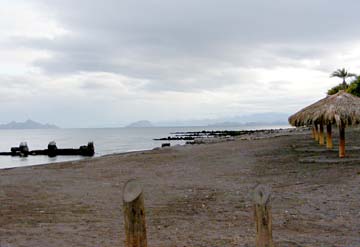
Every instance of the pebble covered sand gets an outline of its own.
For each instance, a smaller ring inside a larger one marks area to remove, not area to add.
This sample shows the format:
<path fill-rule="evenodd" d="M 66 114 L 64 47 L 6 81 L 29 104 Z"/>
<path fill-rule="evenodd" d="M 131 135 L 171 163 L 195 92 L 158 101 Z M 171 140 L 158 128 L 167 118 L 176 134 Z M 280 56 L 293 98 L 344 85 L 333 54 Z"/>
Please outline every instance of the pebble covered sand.
<path fill-rule="evenodd" d="M 67 246 L 124 246 L 124 230 L 122 208 L 122 187 L 128 179 L 136 178 L 143 183 L 149 246 L 179 247 L 188 246 L 255 246 L 255 228 L 253 215 L 252 190 L 258 184 L 272 186 L 273 235 L 276 246 L 306 246 L 311 247 L 328 246 L 360 247 L 360 130 L 347 131 L 347 158 L 339 160 L 337 149 L 327 150 L 314 142 L 308 130 L 294 131 L 287 130 L 260 136 L 239 137 L 228 141 L 195 145 L 188 145 L 88 159 L 80 161 L 0 170 L 0 247 L 23 246 Z M 336 134 L 333 145 L 337 145 Z"/>

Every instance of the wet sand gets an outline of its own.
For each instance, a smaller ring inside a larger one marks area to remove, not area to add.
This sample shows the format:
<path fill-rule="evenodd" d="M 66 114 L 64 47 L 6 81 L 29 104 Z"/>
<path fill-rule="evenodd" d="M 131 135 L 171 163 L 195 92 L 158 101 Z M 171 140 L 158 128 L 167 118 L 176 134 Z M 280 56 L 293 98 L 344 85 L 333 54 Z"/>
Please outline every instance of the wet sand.
<path fill-rule="evenodd" d="M 334 141 L 334 150 L 329 151 L 315 143 L 307 131 L 251 140 L 241 140 L 237 138 L 233 141 L 167 148 L 156 150 L 115 155 L 79 161 L 29 167 L 0 170 L 0 246 L 104 246 L 124 246 L 123 218 L 122 213 L 122 187 L 129 178 L 139 178 L 144 188 L 149 246 L 181 247 L 186 246 L 254 246 L 255 231 L 251 191 L 259 183 L 271 186 L 273 193 L 272 207 L 273 213 L 273 236 L 277 246 L 339 246 L 360 247 L 360 130 L 347 131 L 347 159 L 337 159 L 336 134 Z"/>

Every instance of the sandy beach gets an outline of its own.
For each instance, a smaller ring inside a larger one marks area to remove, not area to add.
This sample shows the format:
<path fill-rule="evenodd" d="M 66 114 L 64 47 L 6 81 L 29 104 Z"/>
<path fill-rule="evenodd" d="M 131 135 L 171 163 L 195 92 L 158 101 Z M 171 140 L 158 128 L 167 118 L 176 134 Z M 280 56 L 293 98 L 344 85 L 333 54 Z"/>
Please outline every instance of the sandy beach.
<path fill-rule="evenodd" d="M 179 247 L 188 246 L 255 246 L 255 229 L 253 216 L 252 189 L 259 183 L 272 186 L 273 234 L 276 246 L 335 246 L 360 247 L 360 161 L 359 130 L 348 130 L 347 135 L 347 159 L 338 159 L 336 134 L 334 141 L 334 149 L 330 151 L 313 142 L 309 131 L 273 135 L 266 138 L 249 138 L 245 141 L 238 137 L 233 141 L 166 148 L 155 150 L 115 155 L 72 162 L 0 170 L 0 246 L 58 246 L 124 246 L 124 231 L 122 209 L 122 188 L 127 179 L 138 178 L 144 189 L 149 246 Z"/>

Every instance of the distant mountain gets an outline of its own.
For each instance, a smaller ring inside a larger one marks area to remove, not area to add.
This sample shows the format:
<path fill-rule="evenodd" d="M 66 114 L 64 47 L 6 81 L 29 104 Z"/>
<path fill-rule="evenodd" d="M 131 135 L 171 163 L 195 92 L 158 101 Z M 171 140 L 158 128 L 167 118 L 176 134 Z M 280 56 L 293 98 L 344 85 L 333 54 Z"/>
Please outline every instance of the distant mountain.
<path fill-rule="evenodd" d="M 144 127 L 154 127 L 152 123 L 150 121 L 144 120 L 140 120 L 142 121 L 138 121 L 130 124 L 125 127 L 129 127 L 133 128 L 137 127 L 139 128 Z"/>
<path fill-rule="evenodd" d="M 17 122 L 13 121 L 6 124 L 0 124 L 0 129 L 56 129 L 60 128 L 55 125 L 49 124 L 43 124 L 33 121 L 29 119 L 30 120 L 28 120 L 24 122 Z"/>
<path fill-rule="evenodd" d="M 156 126 L 215 126 L 213 127 L 220 126 L 227 126 L 231 127 L 240 126 L 248 126 L 271 125 L 288 125 L 288 118 L 289 114 L 285 113 L 255 113 L 257 114 L 252 114 L 228 117 L 209 119 L 194 119 L 175 121 L 160 122 L 156 123 Z"/>

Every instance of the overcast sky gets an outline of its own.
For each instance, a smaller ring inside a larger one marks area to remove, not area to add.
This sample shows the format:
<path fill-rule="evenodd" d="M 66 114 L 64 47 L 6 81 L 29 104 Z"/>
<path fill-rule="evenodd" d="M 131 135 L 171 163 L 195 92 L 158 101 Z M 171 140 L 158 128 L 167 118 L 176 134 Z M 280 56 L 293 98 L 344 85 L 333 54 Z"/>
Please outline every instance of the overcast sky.
<path fill-rule="evenodd" d="M 30 119 L 58 124 L 63 127 L 82 127 L 119 125 L 142 119 L 161 121 L 222 117 L 264 112 L 278 112 L 291 113 L 324 96 L 328 88 L 338 84 L 342 80 L 328 77 L 333 70 L 344 67 L 354 73 L 360 73 L 360 32 L 358 26 L 360 22 L 360 1 L 303 0 L 299 1 L 281 0 L 180 0 L 108 0 L 100 1 L 78 0 L 0 0 L 0 122 Z"/>

